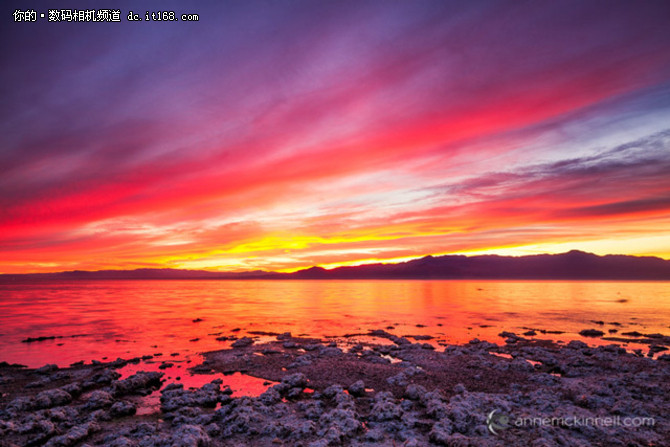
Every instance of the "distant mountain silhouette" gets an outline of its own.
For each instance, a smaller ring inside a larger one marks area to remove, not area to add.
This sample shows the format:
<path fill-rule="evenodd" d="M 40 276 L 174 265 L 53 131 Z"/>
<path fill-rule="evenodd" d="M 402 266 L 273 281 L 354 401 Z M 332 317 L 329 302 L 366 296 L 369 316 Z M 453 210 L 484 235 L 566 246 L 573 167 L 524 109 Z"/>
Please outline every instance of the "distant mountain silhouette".
<path fill-rule="evenodd" d="M 162 269 L 113 270 L 93 271 L 71 271 L 56 273 L 26 274 L 10 274 L 0 275 L 1 281 L 26 280 L 116 279 L 577 279 L 628 280 L 670 280 L 670 261 L 655 257 L 640 257 L 624 255 L 611 255 L 601 256 L 574 250 L 569 252 L 555 255 L 545 254 L 515 257 L 494 255 L 466 256 L 460 255 L 428 256 L 406 262 L 393 264 L 375 264 L 337 268 L 330 270 L 319 267 L 313 267 L 291 273 L 282 273 L 262 271 L 234 272 L 217 272 L 194 270 Z"/>
<path fill-rule="evenodd" d="M 670 261 L 654 257 L 640 257 L 621 255 L 598 256 L 580 251 L 574 250 L 566 253 L 553 255 L 546 254 L 516 257 L 492 255 L 473 256 L 451 255 L 435 257 L 431 256 L 396 264 L 377 264 L 338 268 L 331 270 L 312 268 L 290 274 L 296 278 L 313 279 L 475 279 L 628 279 L 670 280 Z"/>

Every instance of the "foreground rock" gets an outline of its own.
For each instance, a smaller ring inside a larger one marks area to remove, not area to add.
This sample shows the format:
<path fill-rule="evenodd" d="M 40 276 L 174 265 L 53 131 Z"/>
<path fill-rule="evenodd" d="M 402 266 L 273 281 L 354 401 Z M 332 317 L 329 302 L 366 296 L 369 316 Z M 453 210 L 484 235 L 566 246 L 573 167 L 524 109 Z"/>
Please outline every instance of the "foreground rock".
<path fill-rule="evenodd" d="M 121 381 L 111 364 L 81 365 L 66 369 L 45 368 L 30 370 L 5 365 L 0 367 L 0 446 L 271 446 L 321 447 L 331 445 L 374 446 L 502 446 L 506 445 L 551 446 L 616 446 L 669 445 L 670 427 L 666 409 L 670 407 L 670 361 L 632 354 L 615 345 L 593 348 L 577 340 L 564 346 L 541 340 L 529 340 L 505 332 L 506 346 L 475 340 L 464 346 L 448 346 L 441 352 L 384 331 L 374 331 L 373 336 L 387 340 L 384 344 L 358 343 L 350 347 L 280 334 L 275 342 L 261 344 L 244 342 L 234 348 L 205 354 L 205 362 L 193 369 L 197 372 L 241 372 L 276 382 L 258 397 L 238 396 L 218 378 L 197 389 L 186 389 L 182 384 L 162 384 L 162 372 L 139 372 Z M 573 424 L 517 424 L 522 418 L 560 418 Z M 150 394 L 160 401 L 155 413 L 138 412 L 144 397 Z M 611 418 L 618 423 L 590 425 L 587 418 Z M 637 426 L 622 425 L 633 420 Z"/>

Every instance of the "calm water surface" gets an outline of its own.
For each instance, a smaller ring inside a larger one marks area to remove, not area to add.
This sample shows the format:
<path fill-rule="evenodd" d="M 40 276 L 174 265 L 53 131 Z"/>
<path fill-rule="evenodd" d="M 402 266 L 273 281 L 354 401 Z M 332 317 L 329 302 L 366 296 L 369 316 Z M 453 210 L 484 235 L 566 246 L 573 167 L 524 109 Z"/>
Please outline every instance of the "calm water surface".
<path fill-rule="evenodd" d="M 584 339 L 576 333 L 585 328 L 608 330 L 670 333 L 670 282 L 430 281 L 225 281 L 131 280 L 127 281 L 79 281 L 19 284 L 0 284 L 0 361 L 15 362 L 33 367 L 52 362 L 64 367 L 74 361 L 135 356 L 158 353 L 195 353 L 227 347 L 228 343 L 215 340 L 218 335 L 230 335 L 233 328 L 240 337 L 250 331 L 291 332 L 295 335 L 337 336 L 393 326 L 389 331 L 398 335 L 427 334 L 437 337 L 434 342 L 462 343 L 476 337 L 499 343 L 503 340 L 496 335 L 502 330 L 522 332 L 522 328 L 562 330 L 565 334 L 537 336 L 562 340 L 580 339 L 593 343 L 603 343 L 598 339 Z M 23 339 L 40 336 L 63 336 L 54 340 L 22 344 Z M 591 320 L 603 320 L 605 325 L 596 325 Z"/>

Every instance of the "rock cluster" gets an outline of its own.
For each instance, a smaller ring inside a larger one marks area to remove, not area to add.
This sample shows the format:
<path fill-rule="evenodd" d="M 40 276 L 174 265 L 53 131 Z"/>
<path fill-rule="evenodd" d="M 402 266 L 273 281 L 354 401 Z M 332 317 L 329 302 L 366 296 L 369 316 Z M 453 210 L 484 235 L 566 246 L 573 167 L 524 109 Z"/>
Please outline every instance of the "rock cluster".
<path fill-rule="evenodd" d="M 245 370 L 276 382 L 258 396 L 237 396 L 220 378 L 190 390 L 179 384 L 163 384 L 161 372 L 139 372 L 122 380 L 109 365 L 80 366 L 63 371 L 50 366 L 32 371 L 0 366 L 0 445 L 71 446 L 274 446 L 278 445 L 312 447 L 337 446 L 469 446 L 527 445 L 531 446 L 644 445 L 668 445 L 670 426 L 666 411 L 670 406 L 670 364 L 663 355 L 656 359 L 629 353 L 618 345 L 591 347 L 578 340 L 565 345 L 543 344 L 506 333 L 507 345 L 500 346 L 476 339 L 463 346 L 448 346 L 441 353 L 380 330 L 375 335 L 392 340 L 392 345 L 356 344 L 348 352 L 336 346 L 294 338 L 289 334 L 281 334 L 276 342 L 261 344 L 254 343 L 207 355 L 207 370 L 229 371 L 244 365 Z M 593 418 L 611 416 L 622 418 L 654 418 L 655 425 L 627 426 L 516 426 L 509 422 L 522 417 L 550 418 L 569 417 Z M 143 397 L 152 394 L 161 400 L 157 415 L 138 413 Z M 491 414 L 494 410 L 508 418 L 491 431 Z M 44 381 L 42 387 L 26 386 L 37 381 Z"/>

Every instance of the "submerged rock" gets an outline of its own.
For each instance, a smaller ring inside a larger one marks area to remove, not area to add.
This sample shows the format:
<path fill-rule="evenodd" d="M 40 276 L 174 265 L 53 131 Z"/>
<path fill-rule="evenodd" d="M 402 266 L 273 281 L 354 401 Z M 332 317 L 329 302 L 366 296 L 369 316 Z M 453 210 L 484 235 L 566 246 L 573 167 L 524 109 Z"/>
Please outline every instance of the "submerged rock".
<path fill-rule="evenodd" d="M 600 337 L 604 335 L 604 332 L 596 329 L 587 329 L 580 331 L 579 334 L 586 337 Z"/>

